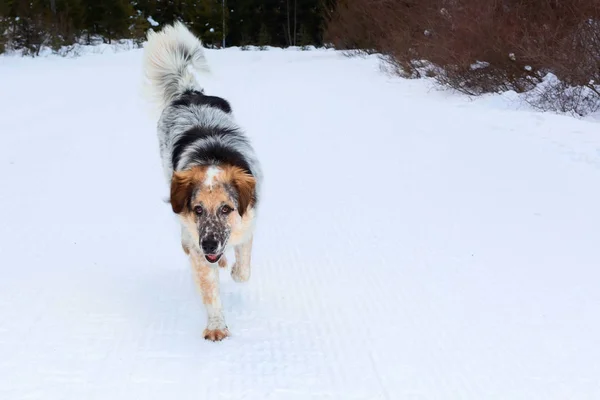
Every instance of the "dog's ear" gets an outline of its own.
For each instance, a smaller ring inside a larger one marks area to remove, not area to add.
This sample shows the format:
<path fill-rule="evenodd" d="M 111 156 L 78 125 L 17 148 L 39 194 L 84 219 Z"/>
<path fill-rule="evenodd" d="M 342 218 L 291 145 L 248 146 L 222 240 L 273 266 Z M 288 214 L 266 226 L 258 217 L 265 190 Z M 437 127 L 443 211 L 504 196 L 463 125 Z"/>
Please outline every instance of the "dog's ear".
<path fill-rule="evenodd" d="M 231 171 L 231 180 L 238 193 L 238 212 L 242 217 L 248 209 L 250 207 L 256 202 L 256 181 L 254 177 L 239 168 L 233 168 Z"/>
<path fill-rule="evenodd" d="M 194 174 L 190 171 L 174 172 L 171 182 L 170 201 L 174 213 L 178 214 L 190 207 L 189 206 L 190 198 L 194 184 Z"/>

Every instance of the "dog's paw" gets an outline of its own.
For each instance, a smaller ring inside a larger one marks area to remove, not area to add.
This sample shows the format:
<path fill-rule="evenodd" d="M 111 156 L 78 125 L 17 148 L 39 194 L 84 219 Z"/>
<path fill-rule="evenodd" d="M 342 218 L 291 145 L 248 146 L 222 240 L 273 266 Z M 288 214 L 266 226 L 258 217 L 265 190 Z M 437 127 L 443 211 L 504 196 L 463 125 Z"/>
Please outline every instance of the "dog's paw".
<path fill-rule="evenodd" d="M 220 341 L 224 339 L 229 336 L 230 336 L 229 330 L 227 328 L 221 329 L 208 329 L 208 328 L 204 330 L 203 335 L 204 339 L 212 341 Z"/>
<path fill-rule="evenodd" d="M 224 256 L 223 254 L 218 262 L 219 267 L 224 268 L 226 268 L 228 264 L 225 254 Z"/>
<path fill-rule="evenodd" d="M 250 267 L 239 267 L 237 262 L 233 265 L 231 273 L 232 279 L 236 282 L 241 283 L 246 282 L 249 280 L 250 276 Z"/>

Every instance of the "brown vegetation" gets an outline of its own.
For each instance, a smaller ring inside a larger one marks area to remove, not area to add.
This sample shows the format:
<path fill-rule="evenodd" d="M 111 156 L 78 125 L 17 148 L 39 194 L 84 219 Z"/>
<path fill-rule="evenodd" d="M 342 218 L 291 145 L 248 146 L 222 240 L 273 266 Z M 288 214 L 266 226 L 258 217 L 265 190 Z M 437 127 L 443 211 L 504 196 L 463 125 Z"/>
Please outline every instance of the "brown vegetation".
<path fill-rule="evenodd" d="M 330 19 L 325 38 L 337 48 L 355 51 L 359 53 L 378 53 L 407 77 L 434 76 L 441 83 L 470 95 L 509 90 L 524 92 L 536 88 L 539 99 L 551 97 L 563 104 L 548 108 L 574 108 L 564 103 L 565 99 L 538 91 L 543 90 L 559 91 L 564 87 L 580 87 L 578 94 L 600 103 L 600 0 L 363 0 L 340 0 Z M 549 73 L 555 74 L 562 85 L 538 85 Z"/>

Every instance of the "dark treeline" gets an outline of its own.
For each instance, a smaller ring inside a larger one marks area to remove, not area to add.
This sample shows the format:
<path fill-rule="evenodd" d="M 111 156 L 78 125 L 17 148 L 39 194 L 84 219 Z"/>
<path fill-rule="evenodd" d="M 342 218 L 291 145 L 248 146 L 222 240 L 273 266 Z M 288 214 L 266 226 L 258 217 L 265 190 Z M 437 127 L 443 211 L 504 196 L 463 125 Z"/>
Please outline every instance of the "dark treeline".
<path fill-rule="evenodd" d="M 242 46 L 249 45 L 285 47 L 292 46 L 322 45 L 325 19 L 335 0 L 131 0 L 0 0 L 0 53 L 7 48 L 20 49 L 31 55 L 37 55 L 42 47 L 58 48 L 76 43 L 91 44 L 131 38 L 138 44 L 143 41 L 146 31 L 154 25 L 156 29 L 175 20 L 182 20 L 210 47 L 221 47 L 224 33 L 227 46 Z"/>

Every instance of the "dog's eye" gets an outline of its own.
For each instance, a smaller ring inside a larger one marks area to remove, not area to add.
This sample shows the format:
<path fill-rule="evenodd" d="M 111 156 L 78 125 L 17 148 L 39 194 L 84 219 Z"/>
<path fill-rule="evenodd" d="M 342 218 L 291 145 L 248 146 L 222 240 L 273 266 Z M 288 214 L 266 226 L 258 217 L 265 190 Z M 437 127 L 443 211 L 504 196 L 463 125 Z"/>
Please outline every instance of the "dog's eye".
<path fill-rule="evenodd" d="M 233 210 L 232 208 L 226 205 L 224 205 L 221 209 L 221 213 L 225 215 L 226 215 L 232 212 Z"/>
<path fill-rule="evenodd" d="M 201 206 L 195 206 L 194 209 L 194 213 L 198 215 L 202 215 L 203 214 L 203 210 Z"/>

